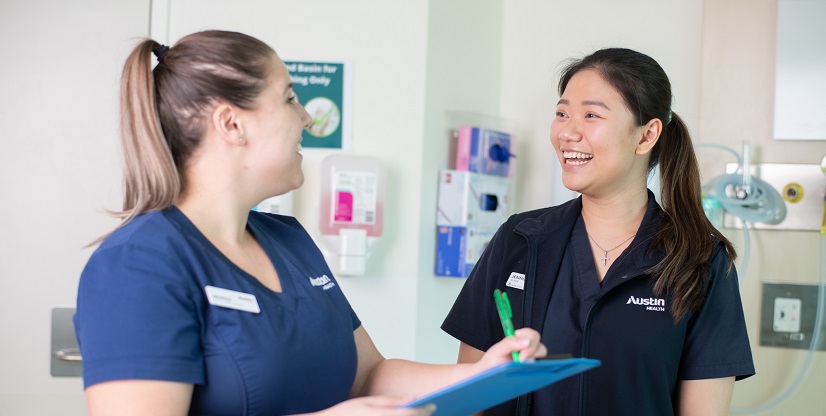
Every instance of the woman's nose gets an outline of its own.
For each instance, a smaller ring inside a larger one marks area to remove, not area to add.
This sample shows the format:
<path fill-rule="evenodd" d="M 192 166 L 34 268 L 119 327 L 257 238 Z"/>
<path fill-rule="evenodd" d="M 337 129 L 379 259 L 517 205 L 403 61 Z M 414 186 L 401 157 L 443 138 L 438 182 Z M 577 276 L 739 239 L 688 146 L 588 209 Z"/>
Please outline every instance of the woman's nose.
<path fill-rule="evenodd" d="M 306 110 L 302 104 L 301 109 L 303 114 L 302 115 L 302 120 L 304 123 L 304 128 L 307 129 L 311 127 L 313 122 L 312 118 Z"/>
<path fill-rule="evenodd" d="M 559 140 L 569 142 L 574 141 L 579 141 L 582 136 L 579 131 L 578 127 L 573 123 L 567 123 L 559 132 Z"/>

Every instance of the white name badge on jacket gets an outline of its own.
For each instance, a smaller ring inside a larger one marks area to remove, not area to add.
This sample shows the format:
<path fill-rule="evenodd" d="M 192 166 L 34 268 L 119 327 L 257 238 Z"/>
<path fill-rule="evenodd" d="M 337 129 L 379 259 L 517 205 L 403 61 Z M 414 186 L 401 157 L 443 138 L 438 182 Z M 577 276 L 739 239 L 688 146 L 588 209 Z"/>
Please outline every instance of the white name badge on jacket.
<path fill-rule="evenodd" d="M 208 302 L 215 306 L 255 313 L 260 313 L 260 308 L 255 296 L 251 294 L 225 289 L 207 285 L 205 288 Z"/>
<path fill-rule="evenodd" d="M 517 272 L 512 272 L 509 277 L 506 283 L 506 286 L 514 288 L 521 290 L 524 290 L 525 280 L 525 275 Z"/>

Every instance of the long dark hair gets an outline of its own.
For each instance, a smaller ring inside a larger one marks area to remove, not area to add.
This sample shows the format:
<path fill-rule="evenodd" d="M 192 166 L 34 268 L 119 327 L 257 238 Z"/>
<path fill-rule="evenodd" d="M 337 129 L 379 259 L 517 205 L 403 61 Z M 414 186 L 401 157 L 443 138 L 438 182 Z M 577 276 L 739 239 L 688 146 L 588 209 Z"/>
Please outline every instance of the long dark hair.
<path fill-rule="evenodd" d="M 672 100 L 671 84 L 663 69 L 653 58 L 636 51 L 620 48 L 609 48 L 597 51 L 587 57 L 571 62 L 563 71 L 558 87 L 561 96 L 572 76 L 583 70 L 594 70 L 620 93 L 629 109 L 634 114 L 636 125 L 641 126 L 656 118 L 661 120 L 664 127 L 659 139 L 652 150 L 648 166 L 649 174 L 658 164 L 660 169 L 660 200 L 664 212 L 660 230 L 651 242 L 650 250 L 663 249 L 668 255 L 649 271 L 656 279 L 654 290 L 658 296 L 667 291 L 671 296 L 671 313 L 676 321 L 701 307 L 704 301 L 703 284 L 708 278 L 709 262 L 715 242 L 721 241 L 730 255 L 730 268 L 736 256 L 734 246 L 707 220 L 702 207 L 700 174 L 691 139 L 687 127 L 680 117 L 671 110 Z"/>
<path fill-rule="evenodd" d="M 224 101 L 245 109 L 253 108 L 256 99 L 266 87 L 273 69 L 274 50 L 263 42 L 253 37 L 236 32 L 218 31 L 203 31 L 186 36 L 168 49 L 154 40 L 144 39 L 133 49 L 124 66 L 121 82 L 121 144 L 123 155 L 124 175 L 123 179 L 124 195 L 122 210 L 112 214 L 122 219 L 121 227 L 140 214 L 170 207 L 185 189 L 182 173 L 204 134 L 208 112 L 217 101 Z M 159 63 L 152 69 L 153 51 Z M 105 235 L 91 244 L 102 242 Z"/>

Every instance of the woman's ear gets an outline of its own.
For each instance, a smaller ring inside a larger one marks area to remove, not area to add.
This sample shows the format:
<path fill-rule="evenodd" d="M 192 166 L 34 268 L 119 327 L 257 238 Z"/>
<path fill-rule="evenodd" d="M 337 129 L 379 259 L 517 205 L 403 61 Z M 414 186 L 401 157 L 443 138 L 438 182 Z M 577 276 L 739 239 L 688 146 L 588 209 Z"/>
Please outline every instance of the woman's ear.
<path fill-rule="evenodd" d="M 645 125 L 641 127 L 641 137 L 636 149 L 636 154 L 642 155 L 650 152 L 657 142 L 661 134 L 663 125 L 660 119 L 655 118 L 651 120 Z"/>
<path fill-rule="evenodd" d="M 228 104 L 220 104 L 212 111 L 211 123 L 220 138 L 229 144 L 236 145 L 241 145 L 245 144 L 245 138 L 242 124 L 239 118 L 239 114 L 236 108 Z"/>

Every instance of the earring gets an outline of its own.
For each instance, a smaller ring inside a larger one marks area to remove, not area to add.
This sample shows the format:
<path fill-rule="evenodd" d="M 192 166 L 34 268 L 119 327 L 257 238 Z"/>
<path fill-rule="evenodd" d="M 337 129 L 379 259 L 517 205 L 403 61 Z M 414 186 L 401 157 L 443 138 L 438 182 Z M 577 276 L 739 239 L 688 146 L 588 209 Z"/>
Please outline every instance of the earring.
<path fill-rule="evenodd" d="M 244 145 L 245 144 L 245 140 L 243 136 L 244 135 L 240 135 L 238 140 L 240 145 Z"/>

